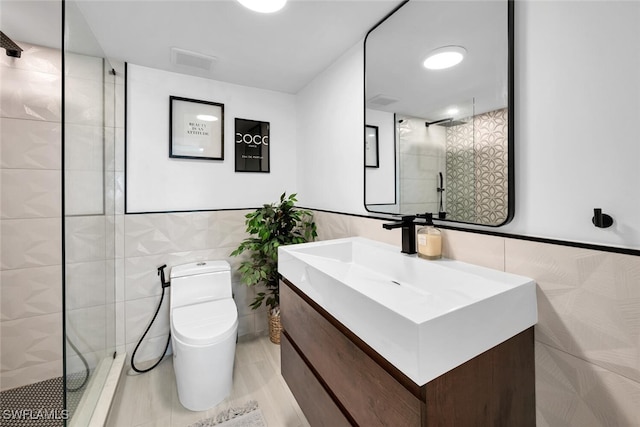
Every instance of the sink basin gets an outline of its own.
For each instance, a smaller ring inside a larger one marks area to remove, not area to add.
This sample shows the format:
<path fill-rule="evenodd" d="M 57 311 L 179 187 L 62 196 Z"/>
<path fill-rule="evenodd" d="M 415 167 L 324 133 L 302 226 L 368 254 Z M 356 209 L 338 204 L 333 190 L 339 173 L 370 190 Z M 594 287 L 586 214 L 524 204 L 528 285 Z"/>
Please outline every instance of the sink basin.
<path fill-rule="evenodd" d="M 418 385 L 421 386 L 489 349 L 534 325 L 537 321 L 537 312 L 535 282 L 529 278 L 447 259 L 428 261 L 415 256 L 402 254 L 398 247 L 358 237 L 285 246 L 279 248 L 278 269 L 280 274 L 306 294 Z"/>

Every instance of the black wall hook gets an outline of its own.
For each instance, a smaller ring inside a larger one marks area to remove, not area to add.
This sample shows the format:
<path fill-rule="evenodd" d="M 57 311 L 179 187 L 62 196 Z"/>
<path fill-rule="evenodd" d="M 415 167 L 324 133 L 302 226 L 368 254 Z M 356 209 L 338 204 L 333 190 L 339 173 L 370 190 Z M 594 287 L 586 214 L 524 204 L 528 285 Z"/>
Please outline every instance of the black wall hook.
<path fill-rule="evenodd" d="M 602 209 L 598 208 L 594 208 L 594 217 L 592 218 L 592 222 L 596 227 L 601 228 L 606 228 L 610 227 L 613 223 L 613 218 L 609 215 L 602 213 Z"/>

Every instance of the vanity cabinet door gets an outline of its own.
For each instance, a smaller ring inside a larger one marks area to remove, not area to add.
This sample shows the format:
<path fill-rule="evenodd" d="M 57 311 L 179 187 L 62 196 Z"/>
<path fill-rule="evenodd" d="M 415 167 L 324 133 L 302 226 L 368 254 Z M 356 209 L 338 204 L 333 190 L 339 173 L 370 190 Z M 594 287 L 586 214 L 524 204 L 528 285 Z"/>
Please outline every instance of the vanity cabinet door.
<path fill-rule="evenodd" d="M 535 380 L 534 331 L 532 327 L 433 380 L 426 385 L 426 396 L 428 420 L 428 426 L 504 426 L 535 427 Z"/>
<path fill-rule="evenodd" d="M 289 341 L 286 334 L 281 335 L 281 354 L 282 374 L 304 413 L 311 426 L 326 427 L 349 427 L 351 424 L 329 394 L 323 387 Z"/>
<path fill-rule="evenodd" d="M 331 392 L 337 404 L 356 425 L 371 427 L 380 426 L 421 426 L 423 404 L 374 360 L 357 346 L 287 285 L 281 281 L 280 292 L 281 313 L 284 333 L 306 362 Z M 286 361 L 283 356 L 282 371 L 287 370 Z"/>

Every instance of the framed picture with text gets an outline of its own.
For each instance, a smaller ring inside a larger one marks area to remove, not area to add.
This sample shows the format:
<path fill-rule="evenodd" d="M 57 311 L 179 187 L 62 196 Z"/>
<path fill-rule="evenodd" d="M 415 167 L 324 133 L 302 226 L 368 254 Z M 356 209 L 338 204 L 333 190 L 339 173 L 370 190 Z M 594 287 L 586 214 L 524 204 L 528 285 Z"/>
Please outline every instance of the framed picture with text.
<path fill-rule="evenodd" d="M 170 96 L 170 137 L 169 158 L 177 158 L 211 160 L 224 160 L 224 104 L 206 101 Z"/>
<path fill-rule="evenodd" d="M 255 172 L 270 173 L 270 126 L 269 122 L 264 122 L 239 118 L 235 118 L 235 172 Z"/>

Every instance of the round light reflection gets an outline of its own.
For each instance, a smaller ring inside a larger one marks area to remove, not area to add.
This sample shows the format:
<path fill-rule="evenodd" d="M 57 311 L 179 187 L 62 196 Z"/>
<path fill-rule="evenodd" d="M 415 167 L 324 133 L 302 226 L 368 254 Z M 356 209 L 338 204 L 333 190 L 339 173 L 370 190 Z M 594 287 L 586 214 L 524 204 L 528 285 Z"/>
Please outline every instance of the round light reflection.
<path fill-rule="evenodd" d="M 251 10 L 261 13 L 272 13 L 277 11 L 283 8 L 288 0 L 238 0 L 239 3 Z"/>
<path fill-rule="evenodd" d="M 208 122 L 218 121 L 218 117 L 211 115 L 207 115 L 201 114 L 196 116 L 197 119 L 203 121 L 210 121 Z"/>
<path fill-rule="evenodd" d="M 426 69 L 437 70 L 444 69 L 452 67 L 460 63 L 464 58 L 466 51 L 463 47 L 457 46 L 445 46 L 437 49 L 431 52 L 428 57 L 424 60 L 423 65 Z"/>

